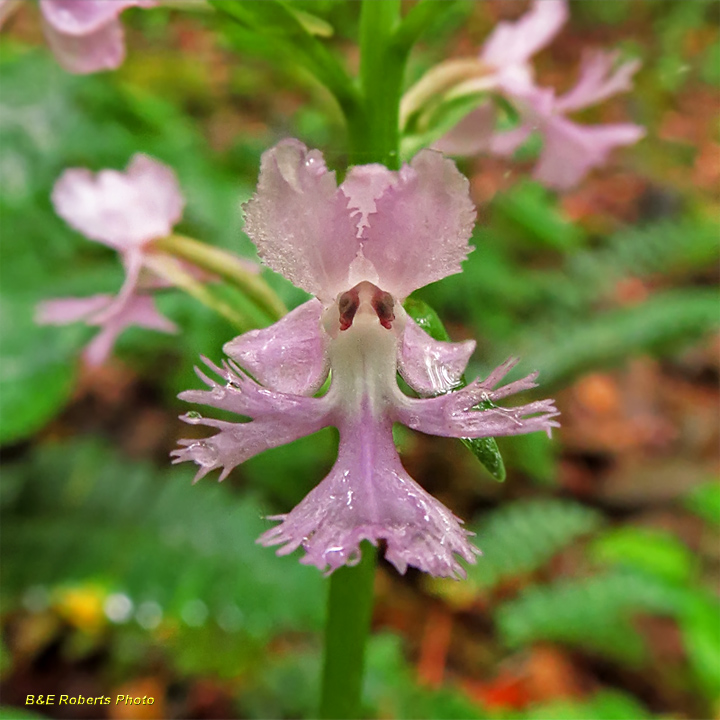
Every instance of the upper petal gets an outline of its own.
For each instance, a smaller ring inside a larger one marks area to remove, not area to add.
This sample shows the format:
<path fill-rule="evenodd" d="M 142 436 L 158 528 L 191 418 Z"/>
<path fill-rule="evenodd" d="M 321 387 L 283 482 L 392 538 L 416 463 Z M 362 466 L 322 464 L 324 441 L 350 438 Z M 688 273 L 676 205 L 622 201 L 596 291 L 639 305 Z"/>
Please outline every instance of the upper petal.
<path fill-rule="evenodd" d="M 406 323 L 398 355 L 398 368 L 401 375 L 412 388 L 422 395 L 439 395 L 459 386 L 467 363 L 475 348 L 476 343 L 472 340 L 457 343 L 436 341 L 432 338 L 417 325 L 409 316 Z"/>
<path fill-rule="evenodd" d="M 85 35 L 93 33 L 114 20 L 125 9 L 132 6 L 152 7 L 157 4 L 152 0 L 40 0 L 40 8 L 47 23 L 58 32 L 68 35 Z"/>
<path fill-rule="evenodd" d="M 245 204 L 245 231 L 255 243 L 260 256 L 270 268 L 282 274 L 296 285 L 325 300 L 334 299 L 338 292 L 347 289 L 348 268 L 358 252 L 357 221 L 352 219 L 347 196 L 337 188 L 335 173 L 327 170 L 321 153 L 316 150 L 309 151 L 300 141 L 288 139 L 263 154 L 257 191 L 251 200 Z"/>
<path fill-rule="evenodd" d="M 348 206 L 357 225 L 357 235 L 361 235 L 364 228 L 369 224 L 367 216 L 377 211 L 375 201 L 384 193 L 387 188 L 396 182 L 396 174 L 381 164 L 368 164 L 350 168 L 340 188 L 348 199 Z"/>
<path fill-rule="evenodd" d="M 598 52 L 584 57 L 578 82 L 573 88 L 556 100 L 555 105 L 555 111 L 563 113 L 575 111 L 598 103 L 618 93 L 632 90 L 632 78 L 639 68 L 641 64 L 639 60 L 629 61 L 619 66 L 612 72 L 619 53 L 608 53 Z"/>
<path fill-rule="evenodd" d="M 515 22 L 500 22 L 484 44 L 480 59 L 500 69 L 506 66 L 527 62 L 532 56 L 550 43 L 567 20 L 569 13 L 566 0 L 535 0 L 530 11 Z"/>
<path fill-rule="evenodd" d="M 273 390 L 300 395 L 312 394 L 321 386 L 328 374 L 327 337 L 320 324 L 322 305 L 317 299 L 312 299 L 292 311 L 268 328 L 250 331 L 225 344 L 223 351 L 257 379 L 260 383 Z"/>
<path fill-rule="evenodd" d="M 575 185 L 593 168 L 606 162 L 608 154 L 614 147 L 634 144 L 646 134 L 642 127 L 630 123 L 586 126 L 575 123 L 560 116 L 556 116 L 547 120 L 543 127 L 544 145 L 539 161 L 534 170 L 533 176 L 545 185 L 561 190 L 568 189 Z"/>
<path fill-rule="evenodd" d="M 469 194 L 469 181 L 458 170 L 453 162 L 434 150 L 423 150 L 397 174 L 397 181 L 387 187 L 384 193 L 375 200 L 376 212 L 369 216 L 369 227 L 364 229 L 362 251 L 378 272 L 380 287 L 403 299 L 414 290 L 436 280 L 461 271 L 461 264 L 472 248 L 468 243 L 474 224 L 476 212 Z"/>
<path fill-rule="evenodd" d="M 46 20 L 43 20 L 43 30 L 48 43 L 58 63 L 69 72 L 77 74 L 86 74 L 115 69 L 121 65 L 125 58 L 125 48 L 123 28 L 118 20 L 112 20 L 94 31 L 79 35 L 60 32 Z"/>
<path fill-rule="evenodd" d="M 133 158 L 126 171 L 104 170 L 95 175 L 86 169 L 77 168 L 66 170 L 54 186 L 52 199 L 56 212 L 74 228 L 89 238 L 109 245 L 118 250 L 124 250 L 170 234 L 174 225 L 181 218 L 184 201 L 174 172 L 163 164 L 145 155 L 137 154 Z"/>

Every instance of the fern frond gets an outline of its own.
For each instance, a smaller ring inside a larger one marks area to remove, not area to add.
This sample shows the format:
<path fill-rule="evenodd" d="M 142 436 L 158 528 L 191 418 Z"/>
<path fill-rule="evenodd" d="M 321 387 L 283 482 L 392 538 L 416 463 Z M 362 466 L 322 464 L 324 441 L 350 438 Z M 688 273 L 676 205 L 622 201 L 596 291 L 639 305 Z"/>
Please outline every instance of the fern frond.
<path fill-rule="evenodd" d="M 589 650 L 631 664 L 636 664 L 644 660 L 645 648 L 642 638 L 632 625 L 632 617 L 639 613 L 673 615 L 677 612 L 680 599 L 674 589 L 652 577 L 630 572 L 616 572 L 580 579 L 564 579 L 550 585 L 529 587 L 518 598 L 499 607 L 495 616 L 501 634 L 509 647 L 519 647 L 538 641 L 554 641 Z"/>
<path fill-rule="evenodd" d="M 317 572 L 299 564 L 295 558 L 276 558 L 271 552 L 255 544 L 255 539 L 269 526 L 257 497 L 233 494 L 230 487 L 207 483 L 191 486 L 191 473 L 180 467 L 159 472 L 148 464 L 122 461 L 111 450 L 96 441 L 41 448 L 31 461 L 5 472 L 15 480 L 14 496 L 5 508 L 3 594 L 16 596 L 29 586 L 93 582 L 130 597 L 136 608 L 141 602 L 157 602 L 166 617 L 179 618 L 199 601 L 206 607 L 209 620 L 222 624 L 223 614 L 233 608 L 242 629 L 259 638 L 266 638 L 285 628 L 314 629 L 320 626 L 323 603 L 322 578 Z"/>
<path fill-rule="evenodd" d="M 478 559 L 477 564 L 469 567 L 467 581 L 461 584 L 444 580 L 429 580 L 430 588 L 458 606 L 472 603 L 479 592 L 487 591 L 509 578 L 535 571 L 549 561 L 556 554 L 579 538 L 597 529 L 602 521 L 599 513 L 578 503 L 557 499 L 540 499 L 513 503 L 492 512 L 472 524 L 469 529 L 476 533 L 475 543 L 484 553 Z"/>

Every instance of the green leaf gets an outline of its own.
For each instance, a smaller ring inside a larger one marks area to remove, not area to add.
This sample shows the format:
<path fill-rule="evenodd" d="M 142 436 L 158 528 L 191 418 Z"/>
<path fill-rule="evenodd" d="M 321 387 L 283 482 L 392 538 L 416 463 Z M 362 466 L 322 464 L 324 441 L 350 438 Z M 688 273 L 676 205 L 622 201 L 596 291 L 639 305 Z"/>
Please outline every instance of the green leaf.
<path fill-rule="evenodd" d="M 422 108 L 418 114 L 411 114 L 406 124 L 408 130 L 401 142 L 401 153 L 403 158 L 408 159 L 414 156 L 419 150 L 432 144 L 454 127 L 470 113 L 491 98 L 490 94 L 486 92 L 465 95 L 442 101 L 430 109 Z"/>
<path fill-rule="evenodd" d="M 535 586 L 524 590 L 518 598 L 500 606 L 495 616 L 501 634 L 508 645 L 518 647 L 541 641 L 555 641 L 589 650 L 634 666 L 640 665 L 646 656 L 646 648 L 642 637 L 632 624 L 633 614 L 646 613 L 673 616 L 677 613 L 679 591 L 652 577 L 624 571 L 614 572 L 587 578 L 560 580 L 546 586 Z"/>
<path fill-rule="evenodd" d="M 47 716 L 39 714 L 39 713 L 22 708 L 7 706 L 0 706 L 0 720 L 46 720 Z"/>
<path fill-rule="evenodd" d="M 3 318 L 0 330 L 0 443 L 5 444 L 18 441 L 33 434 L 54 417 L 70 396 L 75 378 L 75 363 L 70 361 L 77 351 L 80 339 L 86 334 L 85 329 L 76 326 L 60 332 L 53 328 L 38 326 L 34 321 L 32 299 L 1 295 L 0 300 L 0 314 Z"/>
<path fill-rule="evenodd" d="M 681 343 L 691 341 L 715 330 L 720 324 L 717 291 L 713 289 L 693 288 L 658 292 L 640 305 L 607 312 L 593 318 L 585 318 L 574 324 L 564 323 L 555 327 L 543 327 L 528 344 L 522 354 L 532 358 L 544 383 L 560 383 L 586 369 L 609 365 L 639 352 L 677 352 Z"/>
<path fill-rule="evenodd" d="M 310 33 L 303 22 L 287 4 L 276 0 L 264 0 L 260 2 L 237 2 L 233 0 L 210 0 L 211 4 L 226 18 L 230 18 L 237 23 L 237 27 L 229 31 L 236 33 L 242 42 L 269 60 L 291 61 L 302 65 L 333 94 L 348 118 L 360 111 L 360 98 L 351 78 L 335 56 Z"/>
<path fill-rule="evenodd" d="M 451 342 L 448 333 L 439 317 L 432 307 L 423 301 L 413 297 L 408 297 L 403 305 L 404 308 L 413 320 L 431 337 L 437 341 L 446 342 Z"/>
<path fill-rule="evenodd" d="M 590 548 L 590 555 L 597 562 L 616 566 L 636 568 L 664 580 L 675 583 L 687 583 L 693 577 L 696 567 L 696 562 L 691 552 L 678 538 L 671 534 L 658 529 L 628 526 L 610 530 L 594 541 Z"/>
<path fill-rule="evenodd" d="M 720 698 L 720 621 L 720 605 L 716 597 L 708 593 L 704 596 L 697 593 L 686 602 L 680 618 L 680 625 L 687 654 L 696 676 L 707 698 L 715 704 Z"/>
<path fill-rule="evenodd" d="M 477 535 L 477 543 L 483 553 L 482 559 L 476 564 L 468 567 L 467 581 L 462 585 L 444 580 L 431 581 L 432 587 L 441 595 L 464 602 L 470 594 L 485 593 L 508 579 L 532 572 L 542 567 L 562 550 L 598 528 L 602 521 L 601 514 L 580 504 L 558 499 L 539 500 L 515 502 L 475 519 L 468 527 Z"/>
<path fill-rule="evenodd" d="M 586 700 L 574 701 L 570 700 L 549 702 L 533 706 L 522 716 L 524 720 L 547 720 L 551 718 L 555 720 L 643 720 L 651 717 L 648 711 L 631 696 L 622 692 L 613 690 L 603 690 Z"/>
<path fill-rule="evenodd" d="M 703 484 L 692 490 L 686 498 L 685 504 L 689 509 L 712 525 L 720 528 L 720 482 L 715 480 Z"/>
<path fill-rule="evenodd" d="M 536 244 L 565 252 L 576 248 L 584 243 L 584 233 L 564 217 L 557 206 L 557 201 L 553 199 L 552 193 L 537 182 L 523 181 L 506 193 L 498 194 L 493 203 L 493 221 L 503 224 Z"/>
<path fill-rule="evenodd" d="M 287 4 L 288 11 L 292 12 L 305 30 L 312 35 L 325 38 L 330 37 L 334 34 L 334 30 L 331 24 L 319 17 L 310 13 L 294 7 L 290 4 Z"/>
<path fill-rule="evenodd" d="M 494 479 L 500 482 L 504 482 L 507 475 L 505 465 L 496 440 L 491 437 L 486 438 L 461 438 L 462 444 L 472 452 Z"/>
<path fill-rule="evenodd" d="M 229 485 L 210 482 L 191 485 L 193 468 L 180 467 L 159 471 L 146 463 L 123 461 L 105 445 L 98 442 L 61 443 L 39 448 L 28 463 L 6 464 L 5 474 L 19 476 L 24 488 L 4 511 L 4 594 L 19 597 L 28 586 L 94 582 L 127 595 L 136 608 L 144 602 L 158 603 L 165 618 L 182 620 L 199 604 L 206 619 L 223 625 L 228 615 L 238 636 L 237 647 L 242 648 L 242 633 L 253 640 L 247 651 L 286 629 L 316 630 L 320 627 L 324 604 L 323 575 L 297 562 L 297 557 L 278 558 L 271 549 L 261 547 L 254 541 L 271 526 L 265 518 L 273 509 L 257 496 L 235 493 Z"/>
<path fill-rule="evenodd" d="M 464 438 L 460 441 L 470 450 L 496 481 L 503 482 L 506 478 L 506 472 L 501 453 L 494 438 Z M 413 320 L 433 339 L 444 342 L 450 342 L 449 336 L 442 322 L 436 312 L 425 302 L 416 298 L 407 298 L 404 304 L 405 309 Z M 488 401 L 481 403 L 477 406 L 478 412 L 495 406 Z M 462 377 L 462 386 L 466 386 L 466 380 Z"/>

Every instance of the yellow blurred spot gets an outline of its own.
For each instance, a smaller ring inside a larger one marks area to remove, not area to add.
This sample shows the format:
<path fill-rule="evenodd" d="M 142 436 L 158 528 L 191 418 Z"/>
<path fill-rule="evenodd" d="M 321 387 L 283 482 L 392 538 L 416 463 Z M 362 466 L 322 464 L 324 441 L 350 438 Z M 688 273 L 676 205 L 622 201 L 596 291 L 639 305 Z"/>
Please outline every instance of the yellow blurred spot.
<path fill-rule="evenodd" d="M 57 598 L 55 604 L 58 614 L 77 628 L 89 632 L 94 632 L 101 628 L 106 622 L 103 607 L 107 595 L 106 591 L 96 586 L 89 585 L 57 590 Z"/>

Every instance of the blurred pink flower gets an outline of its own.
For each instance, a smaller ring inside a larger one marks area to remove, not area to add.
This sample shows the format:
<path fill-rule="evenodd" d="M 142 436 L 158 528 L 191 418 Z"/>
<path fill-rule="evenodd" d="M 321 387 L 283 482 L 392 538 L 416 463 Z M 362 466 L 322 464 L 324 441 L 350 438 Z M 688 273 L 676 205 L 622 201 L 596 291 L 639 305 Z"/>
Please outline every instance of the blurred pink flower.
<path fill-rule="evenodd" d="M 433 341 L 405 312 L 401 302 L 413 290 L 457 272 L 472 247 L 467 244 L 476 218 L 466 178 L 437 151 L 423 150 L 397 173 L 375 164 L 351 168 L 340 188 L 317 150 L 309 150 L 297 140 L 285 140 L 263 155 L 257 192 L 246 206 L 246 230 L 267 265 L 315 296 L 270 327 L 242 335 L 223 346 L 230 359 L 220 367 L 204 360 L 219 381 L 197 370 L 209 389 L 185 391 L 180 398 L 239 414 L 245 420 L 228 422 L 189 413 L 182 419 L 219 430 L 206 440 L 182 440 L 173 462 L 194 461 L 199 467 L 195 480 L 220 467 L 222 481 L 233 468 L 254 455 L 332 425 L 340 430 L 338 458 L 329 475 L 288 514 L 271 518 L 282 522 L 259 538 L 261 545 L 280 545 L 279 555 L 303 548 L 302 562 L 330 571 L 358 561 L 360 541 L 386 541 L 386 557 L 402 573 L 409 564 L 437 576 L 464 576 L 458 557 L 474 563 L 476 552 L 457 518 L 416 483 L 403 468 L 391 435 L 394 421 L 421 432 L 450 437 L 480 437 L 521 434 L 553 428 L 557 411 L 549 399 L 510 408 L 473 409 L 482 401 L 495 401 L 534 386 L 535 374 L 497 388 L 515 362 L 509 361 L 488 376 L 454 392 L 476 344 L 472 341 L 454 343 Z M 397 371 L 421 398 L 408 397 L 397 387 Z M 331 374 L 328 393 L 313 397 Z"/>
<path fill-rule="evenodd" d="M 177 328 L 171 321 L 159 314 L 151 297 L 140 292 L 140 284 L 159 286 L 156 278 L 150 279 L 150 285 L 141 278 L 145 257 L 152 249 L 152 240 L 170 235 L 173 227 L 181 218 L 184 202 L 176 177 L 171 169 L 148 156 L 136 154 L 125 171 L 103 170 L 96 175 L 85 169 L 78 168 L 66 170 L 57 182 L 52 193 L 52 199 L 56 212 L 72 227 L 90 239 L 107 245 L 120 253 L 126 272 L 125 282 L 117 296 L 99 295 L 88 298 L 69 298 L 42 302 L 38 308 L 37 322 L 51 324 L 65 324 L 81 320 L 103 329 L 83 354 L 90 365 L 100 365 L 109 355 L 116 337 L 126 327 L 133 325 L 169 332 L 176 332 Z"/>
<path fill-rule="evenodd" d="M 599 103 L 616 94 L 632 90 L 632 77 L 641 65 L 636 59 L 617 66 L 618 54 L 598 52 L 586 55 L 582 64 L 579 80 L 573 89 L 557 98 L 554 89 L 537 87 L 529 59 L 553 40 L 568 18 L 568 6 L 565 0 L 535 0 L 530 11 L 515 23 L 501 22 L 488 39 L 479 57 L 489 71 L 478 80 L 466 85 L 476 90 L 490 90 L 501 94 L 517 109 L 521 121 L 519 127 L 503 132 L 495 132 L 496 113 L 493 104 L 485 104 L 469 114 L 435 144 L 437 149 L 452 155 L 471 155 L 483 152 L 508 157 L 536 130 L 543 136 L 543 148 L 532 175 L 545 185 L 561 190 L 568 189 L 580 182 L 591 169 L 606 162 L 609 152 L 616 147 L 634 144 L 646 134 L 643 128 L 631 123 L 596 125 L 582 125 L 569 120 L 566 115 Z"/>
<path fill-rule="evenodd" d="M 39 0 L 44 32 L 49 45 L 60 65 L 71 73 L 85 74 L 118 68 L 125 59 L 124 33 L 118 17 L 124 9 L 134 6 L 147 8 L 156 6 L 158 0 Z M 20 4 L 15 0 L 0 0 L 0 25 L 14 7 Z"/>

